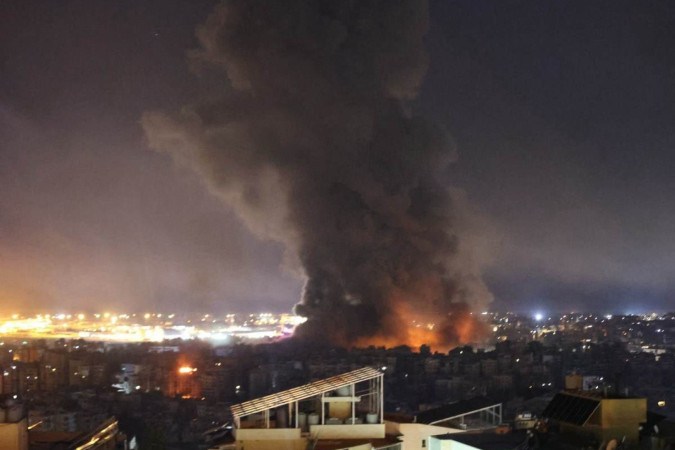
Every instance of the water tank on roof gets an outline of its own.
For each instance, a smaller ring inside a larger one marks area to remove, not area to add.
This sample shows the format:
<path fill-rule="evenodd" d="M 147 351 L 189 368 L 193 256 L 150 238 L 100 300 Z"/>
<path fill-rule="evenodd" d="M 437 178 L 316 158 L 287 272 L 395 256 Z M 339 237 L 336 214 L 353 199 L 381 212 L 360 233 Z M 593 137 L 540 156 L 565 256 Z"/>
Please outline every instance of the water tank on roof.
<path fill-rule="evenodd" d="M 347 397 L 351 396 L 351 386 L 344 386 L 339 388 L 338 388 L 336 392 L 338 397 Z"/>

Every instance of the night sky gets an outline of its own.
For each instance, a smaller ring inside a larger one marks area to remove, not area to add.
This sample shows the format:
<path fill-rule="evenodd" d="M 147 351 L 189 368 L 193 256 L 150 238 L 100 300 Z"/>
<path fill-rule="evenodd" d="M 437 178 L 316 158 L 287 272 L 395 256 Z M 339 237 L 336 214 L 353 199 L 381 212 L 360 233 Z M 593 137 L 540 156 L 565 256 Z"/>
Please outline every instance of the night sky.
<path fill-rule="evenodd" d="M 472 240 L 483 263 L 484 280 L 494 297 L 492 310 L 630 312 L 673 309 L 675 290 L 675 176 L 675 3 L 667 1 L 431 1 L 429 30 L 425 40 L 430 62 L 419 96 L 406 107 L 448 129 L 459 156 L 448 172 L 448 187 L 461 188 L 478 221 Z M 253 234 L 230 208 L 205 187 L 200 177 L 149 146 L 140 120 L 147 111 L 178 112 L 182 107 L 231 89 L 224 73 L 195 67 L 185 56 L 199 45 L 194 31 L 213 11 L 216 1 L 46 1 L 12 0 L 0 2 L 0 308 L 3 312 L 38 310 L 138 310 L 226 312 L 289 311 L 301 296 L 303 279 L 284 263 L 284 246 Z"/>

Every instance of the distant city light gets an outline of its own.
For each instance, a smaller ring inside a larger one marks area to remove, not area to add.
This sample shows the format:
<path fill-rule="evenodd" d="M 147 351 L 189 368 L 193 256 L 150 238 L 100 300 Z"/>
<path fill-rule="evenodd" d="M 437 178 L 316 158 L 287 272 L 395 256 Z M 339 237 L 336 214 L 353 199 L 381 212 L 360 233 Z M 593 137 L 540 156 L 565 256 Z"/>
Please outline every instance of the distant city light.
<path fill-rule="evenodd" d="M 534 314 L 534 317 L 537 322 L 541 321 L 543 318 L 544 317 L 542 313 L 538 312 Z"/>
<path fill-rule="evenodd" d="M 178 373 L 183 374 L 189 374 L 193 373 L 197 371 L 197 368 L 193 368 L 188 366 L 183 366 L 178 369 Z"/>

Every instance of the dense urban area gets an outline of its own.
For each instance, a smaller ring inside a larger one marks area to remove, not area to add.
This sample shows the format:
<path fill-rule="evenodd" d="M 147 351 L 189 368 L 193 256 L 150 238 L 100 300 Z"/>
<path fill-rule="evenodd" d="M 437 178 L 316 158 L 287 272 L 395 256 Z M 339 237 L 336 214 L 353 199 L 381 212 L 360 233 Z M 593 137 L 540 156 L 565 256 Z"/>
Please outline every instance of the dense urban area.
<path fill-rule="evenodd" d="M 571 375 L 577 376 L 584 390 L 609 395 L 646 397 L 648 410 L 667 417 L 675 415 L 675 314 L 597 316 L 576 313 L 553 317 L 492 313 L 479 314 L 491 333 L 481 342 L 457 347 L 446 353 L 436 353 L 430 347 L 362 348 L 344 349 L 298 342 L 289 335 L 301 320 L 295 316 L 268 314 L 187 317 L 181 318 L 158 315 L 67 315 L 24 317 L 15 315 L 4 320 L 0 345 L 0 385 L 4 400 L 3 414 L 27 414 L 30 442 L 54 439 L 54 433 L 90 432 L 114 416 L 119 422 L 119 431 L 132 448 L 208 448 L 214 430 L 228 432 L 232 419 L 229 406 L 362 367 L 372 367 L 384 373 L 384 412 L 395 414 L 412 414 L 461 400 L 486 396 L 503 404 L 505 421 L 525 412 L 540 415 L 555 393 L 564 390 Z M 137 343 L 122 335 L 138 336 L 145 329 L 144 339 Z"/>

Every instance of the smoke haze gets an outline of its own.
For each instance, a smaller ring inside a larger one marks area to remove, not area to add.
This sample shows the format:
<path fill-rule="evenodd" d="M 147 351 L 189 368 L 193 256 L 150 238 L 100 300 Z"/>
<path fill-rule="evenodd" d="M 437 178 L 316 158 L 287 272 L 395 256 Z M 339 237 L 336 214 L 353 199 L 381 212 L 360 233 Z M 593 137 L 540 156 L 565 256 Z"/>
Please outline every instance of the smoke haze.
<path fill-rule="evenodd" d="M 190 54 L 190 64 L 201 70 L 224 70 L 230 83 L 218 98 L 186 106 L 177 117 L 159 112 L 145 113 L 142 121 L 150 147 L 169 153 L 180 164 L 199 172 L 211 191 L 229 205 L 258 237 L 283 243 L 286 250 L 285 265 L 306 280 L 301 300 L 295 310 L 310 320 L 298 331 L 301 336 L 322 337 L 336 343 L 430 344 L 444 347 L 472 339 L 480 330 L 468 311 L 484 306 L 492 299 L 480 276 L 481 259 L 473 249 L 472 227 L 475 221 L 461 194 L 451 189 L 447 169 L 457 157 L 450 138 L 442 128 L 410 112 L 409 101 L 415 99 L 429 64 L 422 42 L 428 26 L 428 12 L 425 2 L 387 1 L 306 2 L 231 1 L 219 5 L 196 32 L 202 48 Z"/>

